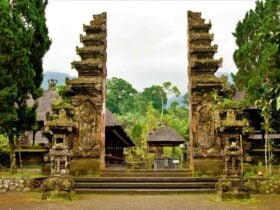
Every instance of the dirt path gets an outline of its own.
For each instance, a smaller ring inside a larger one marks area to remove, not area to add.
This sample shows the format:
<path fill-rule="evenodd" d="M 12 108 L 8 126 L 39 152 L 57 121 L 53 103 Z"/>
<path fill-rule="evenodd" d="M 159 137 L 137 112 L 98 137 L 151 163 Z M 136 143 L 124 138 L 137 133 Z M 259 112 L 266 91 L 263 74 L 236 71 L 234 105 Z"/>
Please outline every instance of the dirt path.
<path fill-rule="evenodd" d="M 62 210 L 66 209 L 81 210 L 174 210 L 202 210 L 206 209 L 215 210 L 232 210 L 259 209 L 280 210 L 280 195 L 253 195 L 251 200 L 244 202 L 239 201 L 221 202 L 216 194 L 195 194 L 173 195 L 78 195 L 75 201 L 41 201 L 41 194 L 37 193 L 9 193 L 0 195 L 0 210 L 35 210 L 39 209 Z"/>

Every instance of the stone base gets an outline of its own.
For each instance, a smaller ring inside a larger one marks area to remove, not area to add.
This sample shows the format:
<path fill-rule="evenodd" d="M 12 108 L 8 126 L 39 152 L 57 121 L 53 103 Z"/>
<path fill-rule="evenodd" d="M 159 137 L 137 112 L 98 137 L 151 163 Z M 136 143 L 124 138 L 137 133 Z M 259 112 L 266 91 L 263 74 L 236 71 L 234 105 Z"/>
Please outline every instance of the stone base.
<path fill-rule="evenodd" d="M 47 192 L 43 192 L 42 196 L 42 200 L 56 200 L 60 199 L 67 200 L 72 200 L 75 194 L 75 192 L 71 191 L 70 192 L 64 191 L 45 191 Z"/>
<path fill-rule="evenodd" d="M 223 172 L 224 164 L 221 158 L 195 158 L 193 161 L 194 171 L 195 175 L 203 175 L 214 176 L 221 175 Z"/>
<path fill-rule="evenodd" d="M 99 175 L 100 171 L 100 159 L 98 158 L 75 158 L 71 161 L 70 174 L 74 176 L 89 175 L 94 176 Z"/>
<path fill-rule="evenodd" d="M 237 199 L 241 200 L 246 199 L 250 199 L 250 193 L 246 192 L 239 191 L 235 192 L 237 191 L 232 191 L 228 192 L 219 192 L 219 193 L 221 200 L 228 200 Z"/>

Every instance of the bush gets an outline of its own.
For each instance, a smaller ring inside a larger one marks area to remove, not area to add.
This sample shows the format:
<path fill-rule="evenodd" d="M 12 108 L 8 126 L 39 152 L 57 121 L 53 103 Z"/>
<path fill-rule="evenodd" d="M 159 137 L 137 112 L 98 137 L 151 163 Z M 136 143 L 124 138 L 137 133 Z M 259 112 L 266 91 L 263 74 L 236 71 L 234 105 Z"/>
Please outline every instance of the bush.
<path fill-rule="evenodd" d="M 4 137 L 6 136 L 0 135 L 0 168 L 7 167 L 9 167 L 10 163 L 10 158 L 8 142 L 7 138 Z"/>

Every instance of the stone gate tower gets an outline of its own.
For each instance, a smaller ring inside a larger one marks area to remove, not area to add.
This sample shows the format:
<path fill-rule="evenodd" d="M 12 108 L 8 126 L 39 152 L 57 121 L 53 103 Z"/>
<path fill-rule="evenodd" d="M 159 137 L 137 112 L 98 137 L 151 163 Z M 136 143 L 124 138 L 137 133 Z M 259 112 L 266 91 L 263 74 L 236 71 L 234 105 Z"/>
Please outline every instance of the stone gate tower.
<path fill-rule="evenodd" d="M 218 60 L 214 59 L 214 55 L 217 51 L 217 45 L 212 45 L 213 34 L 208 33 L 211 27 L 211 23 L 206 23 L 204 19 L 201 18 L 201 13 L 188 11 L 188 72 L 189 84 L 190 116 L 190 167 L 196 171 L 208 171 L 207 167 L 212 167 L 219 168 L 223 167 L 218 140 L 215 135 L 215 119 L 213 111 L 210 108 L 211 93 L 216 89 L 221 89 L 224 82 L 219 78 L 215 77 L 214 73 L 215 73 L 222 63 L 222 59 Z"/>
<path fill-rule="evenodd" d="M 106 12 L 98 15 L 93 15 L 93 19 L 89 25 L 84 25 L 83 28 L 86 35 L 80 35 L 80 39 L 83 46 L 76 48 L 77 54 L 81 57 L 81 61 L 72 61 L 72 67 L 78 71 L 78 79 L 66 80 L 67 89 L 71 94 L 71 102 L 74 112 L 74 120 L 78 130 L 76 135 L 73 140 L 73 160 L 71 163 L 71 169 L 76 172 L 88 170 L 94 172 L 104 167 L 104 163 L 105 121 L 105 103 L 106 69 L 106 49 L 107 43 L 106 39 L 107 35 L 106 22 L 107 21 Z"/>

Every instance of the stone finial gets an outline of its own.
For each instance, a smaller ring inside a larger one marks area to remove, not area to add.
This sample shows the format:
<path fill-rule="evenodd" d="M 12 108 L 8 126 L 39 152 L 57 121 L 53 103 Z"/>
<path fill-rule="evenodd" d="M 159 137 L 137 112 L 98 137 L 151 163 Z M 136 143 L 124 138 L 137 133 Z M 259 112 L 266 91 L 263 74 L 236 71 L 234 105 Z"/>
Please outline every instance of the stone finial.
<path fill-rule="evenodd" d="M 57 80 L 52 78 L 53 79 L 49 79 L 48 82 L 48 89 L 51 90 L 55 89 L 56 88 Z"/>

